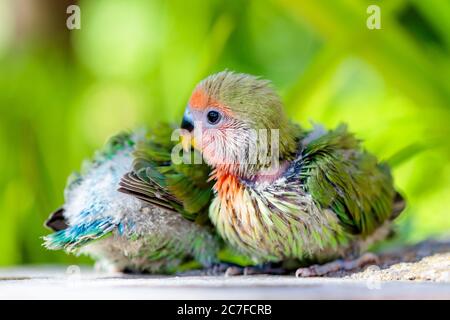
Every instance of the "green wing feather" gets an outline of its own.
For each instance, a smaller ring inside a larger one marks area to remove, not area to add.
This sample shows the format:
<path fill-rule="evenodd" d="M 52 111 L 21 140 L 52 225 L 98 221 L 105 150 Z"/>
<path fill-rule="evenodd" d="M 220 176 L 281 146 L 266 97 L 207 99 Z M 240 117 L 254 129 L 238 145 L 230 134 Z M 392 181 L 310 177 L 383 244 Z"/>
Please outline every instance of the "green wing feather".
<path fill-rule="evenodd" d="M 337 215 L 343 225 L 351 232 L 365 235 L 369 234 L 386 220 L 391 218 L 398 212 L 394 210 L 394 200 L 397 194 L 394 188 L 389 168 L 384 163 L 378 163 L 376 157 L 360 149 L 360 143 L 352 134 L 348 133 L 345 125 L 341 125 L 336 129 L 326 133 L 306 145 L 303 154 L 302 180 L 304 179 L 307 190 L 321 207 L 331 208 Z"/>
<path fill-rule="evenodd" d="M 210 170 L 206 164 L 174 164 L 171 160 L 172 149 L 177 142 L 171 140 L 171 134 L 176 127 L 163 123 L 150 130 L 146 138 L 135 146 L 133 171 L 123 177 L 119 191 L 133 195 L 142 200 L 164 208 L 181 213 L 185 218 L 202 223 L 208 220 L 207 212 L 212 195 L 212 182 L 208 182 Z M 196 151 L 191 151 L 191 156 Z"/>

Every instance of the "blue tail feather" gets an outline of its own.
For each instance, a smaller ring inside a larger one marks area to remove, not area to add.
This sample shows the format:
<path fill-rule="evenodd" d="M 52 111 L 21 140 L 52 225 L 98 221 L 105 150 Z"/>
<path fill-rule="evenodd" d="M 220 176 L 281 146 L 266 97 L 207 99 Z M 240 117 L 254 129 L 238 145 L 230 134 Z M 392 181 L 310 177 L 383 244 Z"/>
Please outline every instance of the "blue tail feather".
<path fill-rule="evenodd" d="M 54 250 L 64 249 L 68 251 L 73 251 L 85 244 L 96 239 L 98 239 L 108 234 L 117 226 L 109 216 L 101 219 L 93 220 L 88 222 L 70 226 L 66 229 L 51 234 L 44 237 L 44 246 L 49 249 Z"/>

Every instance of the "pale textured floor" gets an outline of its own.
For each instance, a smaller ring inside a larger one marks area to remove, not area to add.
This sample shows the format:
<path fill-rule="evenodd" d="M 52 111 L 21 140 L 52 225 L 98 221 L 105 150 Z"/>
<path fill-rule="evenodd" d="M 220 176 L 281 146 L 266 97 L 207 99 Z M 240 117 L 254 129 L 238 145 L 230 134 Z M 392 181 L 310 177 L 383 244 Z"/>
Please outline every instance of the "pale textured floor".
<path fill-rule="evenodd" d="M 24 269 L 0 270 L 0 299 L 199 299 L 203 300 L 212 299 L 376 299 L 380 298 L 395 299 L 450 299 L 450 283 L 440 282 L 404 281 L 361 280 L 330 278 L 319 278 L 299 279 L 287 276 L 252 276 L 227 278 L 223 277 L 203 277 L 117 276 L 104 276 L 92 274 L 87 271 L 82 271 L 81 275 L 75 274 L 67 275 L 63 269 L 42 268 Z"/>
<path fill-rule="evenodd" d="M 187 277 L 163 276 L 135 276 L 95 274 L 90 268 L 80 268 L 76 266 L 64 267 L 24 267 L 0 269 L 0 299 L 202 299 L 319 299 L 450 299 L 450 241 L 428 241 L 415 246 L 382 253 L 380 266 L 371 266 L 363 270 L 356 270 L 352 273 L 337 273 L 328 277 L 298 279 L 292 276 L 243 276 L 235 277 L 213 276 L 191 276 Z"/>

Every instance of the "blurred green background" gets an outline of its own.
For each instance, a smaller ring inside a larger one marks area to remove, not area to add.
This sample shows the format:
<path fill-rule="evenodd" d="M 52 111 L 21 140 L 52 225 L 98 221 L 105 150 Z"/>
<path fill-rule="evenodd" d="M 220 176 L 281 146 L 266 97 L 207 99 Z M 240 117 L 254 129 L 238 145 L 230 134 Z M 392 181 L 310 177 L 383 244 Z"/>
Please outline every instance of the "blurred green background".
<path fill-rule="evenodd" d="M 412 242 L 449 232 L 450 182 L 450 2 L 446 0 L 383 0 L 312 1 L 308 0 L 198 1 L 89 0 L 76 2 L 81 8 L 81 30 L 66 29 L 66 8 L 75 2 L 62 0 L 0 0 L 0 265 L 64 262 L 71 263 L 89 260 L 43 250 L 40 237 L 48 232 L 41 226 L 48 214 L 62 204 L 66 177 L 116 132 L 164 119 L 179 121 L 186 102 L 196 82 L 209 74 L 226 68 L 259 75 L 272 80 L 284 99 L 289 114 L 305 126 L 311 126 L 311 120 L 331 127 L 345 121 L 364 140 L 366 147 L 381 159 L 391 159 L 396 183 L 409 200 L 407 210 L 398 220 L 399 242 Z M 366 28 L 367 8 L 372 3 L 381 7 L 381 31 Z"/>

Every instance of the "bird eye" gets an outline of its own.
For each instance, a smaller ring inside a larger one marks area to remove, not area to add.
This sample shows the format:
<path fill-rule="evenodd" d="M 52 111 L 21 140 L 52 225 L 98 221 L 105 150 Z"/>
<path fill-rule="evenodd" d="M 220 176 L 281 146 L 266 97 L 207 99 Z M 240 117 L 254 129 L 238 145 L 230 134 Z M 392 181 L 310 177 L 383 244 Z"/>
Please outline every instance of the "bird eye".
<path fill-rule="evenodd" d="M 219 112 L 212 110 L 207 113 L 207 119 L 210 124 L 217 124 L 219 122 L 220 118 L 221 117 Z"/>

